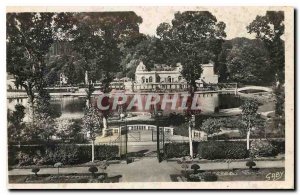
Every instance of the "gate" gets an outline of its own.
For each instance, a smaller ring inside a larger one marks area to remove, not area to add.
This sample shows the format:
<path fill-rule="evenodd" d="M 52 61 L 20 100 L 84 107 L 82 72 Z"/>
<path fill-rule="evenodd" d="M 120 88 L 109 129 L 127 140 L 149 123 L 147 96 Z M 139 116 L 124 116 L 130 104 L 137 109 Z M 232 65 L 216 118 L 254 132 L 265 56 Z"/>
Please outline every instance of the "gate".
<path fill-rule="evenodd" d="M 147 128 L 143 127 L 136 127 L 139 125 L 126 125 L 120 127 L 120 131 L 118 141 L 119 142 L 120 154 L 121 157 L 125 157 L 126 159 L 130 158 L 145 157 L 157 157 L 160 163 L 164 159 L 164 145 L 166 140 L 168 140 L 168 136 L 174 131 L 170 131 L 168 128 L 150 125 Z"/>

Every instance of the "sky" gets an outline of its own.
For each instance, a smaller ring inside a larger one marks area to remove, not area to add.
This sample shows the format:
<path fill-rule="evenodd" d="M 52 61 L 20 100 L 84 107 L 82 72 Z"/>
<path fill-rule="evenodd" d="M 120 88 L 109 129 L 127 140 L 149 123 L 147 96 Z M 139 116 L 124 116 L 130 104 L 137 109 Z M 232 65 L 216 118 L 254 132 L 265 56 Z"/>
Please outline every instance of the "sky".
<path fill-rule="evenodd" d="M 249 34 L 247 31 L 246 26 L 250 24 L 256 17 L 258 15 L 265 15 L 267 9 L 255 7 L 251 8 L 236 7 L 210 8 L 206 7 L 205 9 L 197 8 L 197 10 L 209 10 L 212 14 L 216 16 L 217 20 L 225 22 L 226 26 L 225 30 L 227 35 L 226 39 L 231 39 L 237 37 L 245 37 L 253 39 L 256 36 L 253 34 Z M 170 23 L 174 17 L 174 12 L 175 14 L 178 10 L 182 11 L 187 10 L 192 10 L 188 7 L 146 7 L 134 9 L 135 13 L 143 18 L 143 22 L 140 26 L 140 32 L 149 35 L 156 35 L 156 29 L 159 24 L 163 22 Z"/>
<path fill-rule="evenodd" d="M 217 7 L 198 7 L 170 6 L 151 6 L 137 7 L 139 6 L 131 7 L 127 6 L 115 7 L 114 6 L 102 7 L 92 6 L 94 7 L 32 7 L 28 8 L 24 7 L 8 7 L 7 11 L 36 11 L 78 11 L 134 11 L 138 15 L 143 18 L 143 22 L 140 26 L 140 32 L 149 35 L 156 35 L 156 29 L 159 24 L 163 22 L 171 23 L 175 13 L 178 11 L 209 11 L 216 17 L 218 21 L 222 21 L 227 25 L 225 30 L 227 35 L 226 39 L 231 39 L 237 37 L 245 37 L 253 39 L 256 35 L 248 33 L 246 27 L 255 19 L 257 15 L 265 15 L 267 10 L 282 10 L 282 7 Z"/>

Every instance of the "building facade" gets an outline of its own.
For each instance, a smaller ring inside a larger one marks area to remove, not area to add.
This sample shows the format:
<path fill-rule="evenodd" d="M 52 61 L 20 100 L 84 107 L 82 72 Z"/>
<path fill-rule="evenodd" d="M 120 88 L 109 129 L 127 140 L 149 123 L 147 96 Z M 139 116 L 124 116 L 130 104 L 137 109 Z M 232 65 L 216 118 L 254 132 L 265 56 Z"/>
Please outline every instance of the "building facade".
<path fill-rule="evenodd" d="M 188 84 L 181 74 L 182 69 L 182 65 L 178 62 L 175 67 L 172 67 L 164 65 L 157 65 L 151 70 L 147 70 L 146 66 L 141 61 L 136 70 L 135 75 L 134 90 L 157 90 L 161 89 L 166 90 L 164 89 L 175 90 L 183 90 L 188 88 Z M 196 81 L 198 86 L 199 87 L 203 87 L 204 84 L 218 84 L 218 76 L 214 72 L 214 66 L 212 62 L 208 64 L 202 64 L 203 72 L 200 78 Z"/>

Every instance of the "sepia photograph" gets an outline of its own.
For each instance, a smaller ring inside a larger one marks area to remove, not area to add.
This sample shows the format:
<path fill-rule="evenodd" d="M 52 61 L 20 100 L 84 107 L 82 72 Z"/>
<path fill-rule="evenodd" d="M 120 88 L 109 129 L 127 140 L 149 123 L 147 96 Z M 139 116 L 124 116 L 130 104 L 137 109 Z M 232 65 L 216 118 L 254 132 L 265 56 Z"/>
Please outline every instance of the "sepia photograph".
<path fill-rule="evenodd" d="M 8 189 L 290 189 L 294 189 L 294 149 L 294 8 L 290 7 L 6 7 L 6 64 L 7 156 L 3 157 L 7 165 Z"/>

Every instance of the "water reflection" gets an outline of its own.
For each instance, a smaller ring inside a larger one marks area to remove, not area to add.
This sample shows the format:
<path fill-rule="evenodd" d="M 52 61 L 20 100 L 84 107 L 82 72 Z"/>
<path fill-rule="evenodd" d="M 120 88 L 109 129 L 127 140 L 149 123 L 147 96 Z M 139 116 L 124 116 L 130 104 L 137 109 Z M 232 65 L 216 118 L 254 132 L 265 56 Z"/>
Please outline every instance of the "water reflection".
<path fill-rule="evenodd" d="M 225 109 L 239 107 L 242 101 L 240 97 L 232 94 L 205 93 L 207 94 L 199 94 L 198 100 L 198 104 L 200 107 L 202 113 L 211 113 L 216 112 L 220 109 Z M 85 98 L 81 97 L 71 96 L 66 96 L 62 97 L 51 97 L 51 105 L 59 112 L 61 112 L 61 118 L 81 118 L 83 115 L 85 104 Z M 27 98 L 16 98 L 14 99 L 7 99 L 7 105 L 9 110 L 14 110 L 14 106 L 19 103 L 27 107 L 27 102 L 28 104 Z M 174 111 L 165 108 L 164 114 L 168 114 L 168 110 L 172 112 Z M 25 112 L 28 113 L 28 109 L 26 109 Z M 167 104 L 167 107 L 172 106 Z M 24 118 L 27 120 L 27 117 Z"/>

